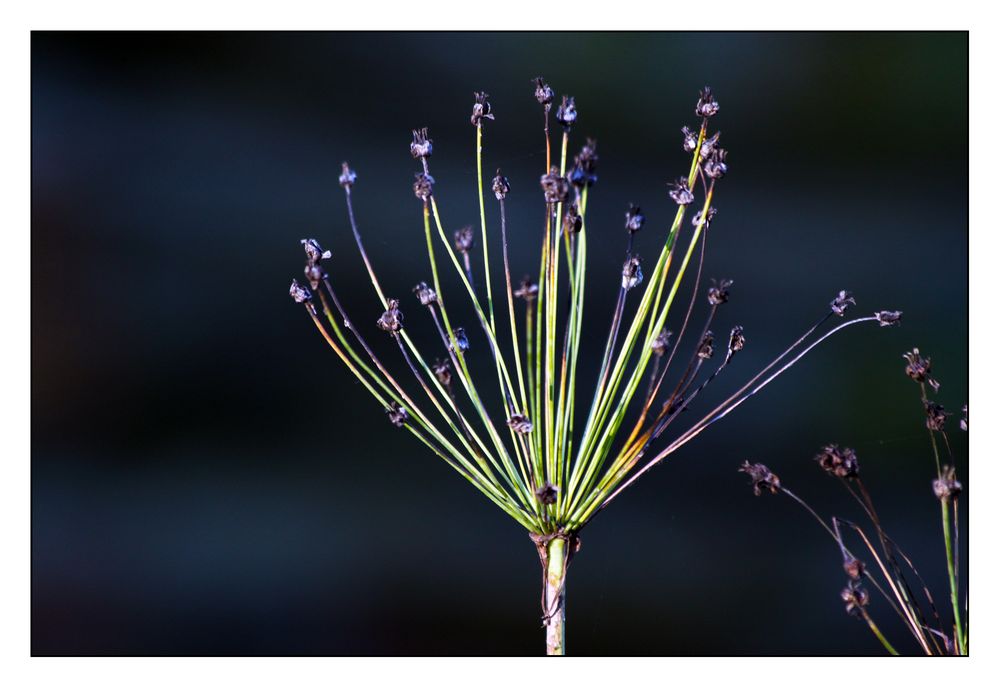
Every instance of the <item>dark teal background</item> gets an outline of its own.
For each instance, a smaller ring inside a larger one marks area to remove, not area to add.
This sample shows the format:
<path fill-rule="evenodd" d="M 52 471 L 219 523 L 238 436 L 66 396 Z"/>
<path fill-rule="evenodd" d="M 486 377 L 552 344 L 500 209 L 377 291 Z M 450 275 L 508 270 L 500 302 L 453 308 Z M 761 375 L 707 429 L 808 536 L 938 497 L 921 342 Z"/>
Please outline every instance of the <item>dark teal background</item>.
<path fill-rule="evenodd" d="M 287 296 L 288 281 L 301 275 L 301 237 L 314 236 L 334 252 L 330 272 L 356 322 L 372 323 L 380 311 L 350 238 L 338 175 L 342 158 L 357 168 L 356 208 L 370 253 L 389 291 L 402 296 L 414 337 L 433 348 L 430 326 L 411 303 L 410 286 L 428 275 L 419 205 L 411 193 L 410 128 L 430 126 L 438 198 L 448 230 L 477 221 L 471 92 L 487 89 L 497 117 L 485 127 L 485 169 L 502 166 L 513 185 L 509 213 L 515 274 L 536 270 L 544 148 L 531 78 L 542 73 L 557 92 L 575 94 L 580 114 L 571 147 L 596 136 L 601 174 L 588 208 L 591 255 L 583 389 L 590 390 L 613 302 L 623 243 L 622 214 L 630 200 L 641 204 L 650 220 L 638 239 L 642 255 L 654 257 L 674 212 L 665 184 L 687 170 L 678 129 L 693 124 L 697 89 L 711 83 L 723 105 L 715 125 L 729 151 L 730 175 L 720 184 L 705 276 L 736 279 L 715 331 L 743 324 L 749 347 L 698 409 L 722 398 L 815 320 L 840 288 L 855 292 L 859 314 L 892 307 L 905 312 L 902 328 L 848 330 L 645 478 L 586 528 L 568 586 L 568 648 L 571 654 L 879 654 L 881 649 L 862 624 L 842 611 L 840 555 L 816 524 L 788 500 L 754 496 L 735 467 L 745 459 L 765 462 L 823 513 L 862 519 L 846 493 L 809 460 L 824 442 L 852 445 L 889 531 L 913 557 L 944 610 L 947 600 L 938 509 L 929 490 L 934 467 L 915 385 L 903 375 L 902 352 L 916 346 L 933 358 L 942 404 L 956 412 L 968 396 L 968 103 L 967 34 L 117 34 L 35 33 L 32 39 L 32 645 L 34 654 L 539 654 L 541 645 L 538 559 L 524 531 L 406 435 L 395 431 Z M 873 612 L 897 648 L 916 651 L 899 621 L 876 599 Z M 967 441 L 952 418 L 952 436 L 965 480 Z M 370 326 L 369 335 L 390 359 L 389 344 Z M 475 353 L 486 356 L 485 343 L 471 327 Z"/>

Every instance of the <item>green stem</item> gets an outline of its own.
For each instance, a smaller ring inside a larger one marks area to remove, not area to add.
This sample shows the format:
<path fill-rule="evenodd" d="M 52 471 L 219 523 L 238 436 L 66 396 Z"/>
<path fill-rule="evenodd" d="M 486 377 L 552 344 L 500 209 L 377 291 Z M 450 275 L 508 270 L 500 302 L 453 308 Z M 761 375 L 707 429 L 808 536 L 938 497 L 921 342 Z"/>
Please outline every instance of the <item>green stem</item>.
<path fill-rule="evenodd" d="M 870 629 L 883 646 L 891 655 L 898 656 L 898 652 L 885 637 L 866 611 L 862 610 L 862 614 Z"/>
<path fill-rule="evenodd" d="M 546 615 L 546 655 L 565 655 L 565 581 L 567 558 L 567 540 L 562 537 L 553 537 L 546 546 L 547 553 L 544 588 L 544 596 Z"/>
<path fill-rule="evenodd" d="M 948 500 L 941 499 L 942 521 L 947 561 L 951 601 L 954 618 L 955 636 L 959 654 L 964 655 L 968 654 L 967 649 L 965 634 L 959 609 L 958 594 L 953 554 Z"/>

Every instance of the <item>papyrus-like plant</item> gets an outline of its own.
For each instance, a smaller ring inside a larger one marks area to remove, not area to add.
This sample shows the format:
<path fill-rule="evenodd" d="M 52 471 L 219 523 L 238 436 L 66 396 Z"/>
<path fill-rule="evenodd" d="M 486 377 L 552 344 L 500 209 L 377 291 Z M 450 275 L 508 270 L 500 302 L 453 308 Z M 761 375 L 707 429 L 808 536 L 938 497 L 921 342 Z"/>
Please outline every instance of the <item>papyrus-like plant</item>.
<path fill-rule="evenodd" d="M 863 321 L 895 322 L 887 312 L 843 323 L 822 335 L 816 333 L 832 316 L 841 316 L 854 299 L 840 291 L 823 316 L 776 359 L 683 432 L 664 435 L 745 345 L 742 327 L 736 326 L 719 343 L 710 330 L 718 309 L 729 299 L 730 280 L 715 282 L 707 291 L 709 314 L 692 338 L 689 328 L 701 285 L 706 241 L 716 213 L 713 203 L 727 168 L 726 152 L 708 126 L 720 108 L 710 88 L 701 92 L 694 110 L 700 126 L 682 129 L 681 146 L 691 156 L 685 173 L 670 184 L 668 194 L 677 206 L 672 220 L 644 230 L 653 260 L 642 261 L 636 251 L 637 236 L 647 223 L 639 208 L 629 206 L 624 223 L 624 256 L 616 304 L 609 323 L 589 330 L 587 336 L 605 340 L 596 380 L 578 379 L 587 290 L 607 289 L 609 285 L 587 283 L 588 204 L 597 176 L 596 143 L 588 138 L 571 163 L 568 152 L 578 115 L 573 97 L 563 96 L 554 114 L 562 133 L 554 165 L 549 126 L 555 94 L 540 77 L 534 92 L 544 114 L 545 170 L 535 191 L 545 210 L 536 218 L 508 218 L 505 202 L 513 187 L 499 169 L 490 186 L 496 204 L 488 211 L 483 176 L 483 128 L 495 116 L 486 93 L 476 93 L 471 118 L 475 136 L 479 232 L 467 226 L 449 237 L 429 165 L 434 148 L 426 128 L 414 130 L 409 152 L 421 166 L 412 188 L 421 208 L 429 271 L 413 289 L 412 308 L 426 311 L 424 322 L 409 314 L 404 327 L 402 300 L 386 292 L 365 249 L 351 203 L 358 177 L 346 162 L 339 180 L 345 192 L 349 223 L 382 310 L 381 317 L 350 318 L 323 263 L 332 257 L 313 239 L 305 240 L 307 286 L 294 280 L 290 292 L 341 360 L 382 406 L 392 424 L 409 432 L 528 531 L 536 546 L 543 570 L 543 614 L 549 655 L 564 653 L 566 571 L 579 545 L 579 531 L 630 484 L 743 403 L 833 332 Z M 519 240 L 541 239 L 537 279 L 513 280 L 507 241 L 515 232 Z M 394 340 L 412 379 L 403 385 L 366 341 L 372 323 Z M 693 281 L 673 334 L 666 329 L 668 316 L 676 312 L 682 282 L 693 271 Z M 468 361 L 472 355 L 489 358 L 494 373 L 474 380 Z M 475 323 L 458 323 L 453 299 L 468 299 L 475 313 Z M 440 274 L 452 268 L 463 286 L 459 293 L 445 297 Z M 678 375 L 672 365 L 682 345 L 690 345 L 690 357 Z M 503 269 L 500 281 L 494 276 L 497 249 Z"/>

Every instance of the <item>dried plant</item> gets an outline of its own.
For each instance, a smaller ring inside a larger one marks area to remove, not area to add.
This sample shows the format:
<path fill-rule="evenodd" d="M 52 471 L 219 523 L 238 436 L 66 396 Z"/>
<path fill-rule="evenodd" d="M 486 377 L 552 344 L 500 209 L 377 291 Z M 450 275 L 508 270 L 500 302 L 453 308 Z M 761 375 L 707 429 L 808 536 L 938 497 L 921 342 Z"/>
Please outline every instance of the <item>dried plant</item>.
<path fill-rule="evenodd" d="M 305 239 L 307 286 L 293 281 L 290 296 L 303 306 L 332 349 L 383 407 L 393 425 L 407 430 L 531 534 L 543 569 L 543 615 L 549 655 L 564 653 L 566 569 L 580 544 L 579 531 L 628 486 L 696 436 L 733 411 L 833 333 L 861 322 L 886 322 L 884 313 L 844 322 L 820 335 L 817 330 L 855 301 L 841 291 L 816 323 L 736 392 L 683 431 L 662 442 L 665 433 L 746 344 L 741 326 L 717 339 L 710 330 L 718 309 L 729 299 L 732 280 L 715 281 L 707 291 L 709 311 L 682 372 L 668 379 L 675 356 L 690 337 L 688 330 L 701 285 L 706 239 L 717 212 L 712 202 L 729 165 L 717 131 L 709 136 L 709 123 L 720 107 L 709 87 L 700 92 L 695 111 L 701 123 L 697 130 L 683 128 L 681 146 L 691 157 L 688 173 L 670 184 L 668 194 L 677 206 L 651 264 L 633 250 L 647 218 L 633 205 L 625 212 L 625 249 L 620 281 L 593 393 L 578 390 L 578 372 L 587 289 L 611 289 L 611 285 L 587 285 L 587 207 L 597 177 L 597 143 L 589 138 L 570 162 L 567 148 L 579 114 L 573 97 L 563 96 L 554 117 L 563 130 L 558 165 L 553 162 L 549 124 L 556 94 L 540 77 L 535 82 L 535 96 L 544 114 L 545 166 L 540 182 L 544 209 L 538 277 L 514 282 L 510 263 L 506 200 L 513 186 L 499 170 L 490 184 L 499 216 L 499 237 L 488 232 L 483 175 L 483 126 L 495 116 L 487 93 L 476 93 L 470 121 L 475 131 L 479 232 L 465 226 L 449 237 L 442 219 L 429 162 L 435 149 L 426 128 L 413 130 L 410 153 L 421 164 L 412 189 L 421 206 L 430 275 L 412 289 L 437 339 L 432 363 L 410 335 L 412 317 L 404 321 L 400 301 L 386 294 L 363 244 L 351 201 L 358 175 L 344 162 L 340 183 L 345 192 L 349 223 L 383 313 L 372 321 L 394 341 L 416 387 L 412 394 L 375 353 L 339 299 L 323 263 L 331 257 L 314 239 Z M 442 289 L 441 272 L 450 261 L 475 314 L 474 328 L 463 328 Z M 694 284 L 675 335 L 664 328 L 696 252 Z M 495 373 L 495 380 L 473 379 L 468 358 L 484 348 Z M 504 280 L 495 292 L 490 251 L 498 237 Z M 481 273 L 475 274 L 476 242 L 482 250 Z M 709 372 L 712 357 L 722 361 Z"/>
<path fill-rule="evenodd" d="M 862 526 L 839 517 L 832 517 L 829 526 L 807 502 L 782 485 L 779 480 L 766 466 L 745 461 L 739 470 L 750 475 L 755 495 L 760 495 L 764 486 L 773 494 L 783 493 L 802 507 L 818 522 L 837 544 L 848 580 L 840 595 L 847 612 L 862 619 L 885 649 L 892 655 L 900 654 L 872 618 L 868 610 L 870 598 L 864 584 L 874 587 L 898 616 L 924 654 L 968 655 L 967 598 L 965 604 L 965 621 L 960 604 L 960 592 L 958 583 L 959 501 L 963 486 L 956 476 L 955 460 L 946 430 L 948 414 L 940 404 L 930 401 L 927 395 L 927 386 L 937 392 L 940 384 L 931 377 L 931 362 L 915 348 L 903 355 L 907 362 L 904 373 L 920 385 L 920 396 L 935 461 L 936 477 L 932 483 L 932 491 L 940 506 L 952 620 L 950 626 L 945 628 L 931 592 L 911 559 L 887 533 L 876 511 L 873 500 L 861 477 L 858 458 L 854 450 L 833 445 L 825 446 L 815 458 L 821 469 L 838 480 L 860 507 L 876 533 L 877 547 Z M 857 538 L 860 548 L 877 566 L 876 574 L 847 547 L 845 535 L 853 535 Z M 959 427 L 968 432 L 968 406 L 964 405 Z M 950 464 L 941 464 L 939 440 L 947 453 Z"/>

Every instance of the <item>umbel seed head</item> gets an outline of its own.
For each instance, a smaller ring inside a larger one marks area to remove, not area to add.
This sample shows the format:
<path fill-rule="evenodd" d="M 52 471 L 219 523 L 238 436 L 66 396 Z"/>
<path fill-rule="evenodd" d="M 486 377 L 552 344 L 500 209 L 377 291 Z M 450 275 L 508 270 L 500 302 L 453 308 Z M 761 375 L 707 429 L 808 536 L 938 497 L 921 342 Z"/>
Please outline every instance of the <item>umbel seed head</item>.
<path fill-rule="evenodd" d="M 312 298 L 312 294 L 310 290 L 302 285 L 299 284 L 298 281 L 293 279 L 289 290 L 289 294 L 296 303 L 304 303 L 310 301 Z"/>
<path fill-rule="evenodd" d="M 386 411 L 388 418 L 393 425 L 398 428 L 402 428 L 409 419 L 409 415 L 406 409 L 393 401 Z"/>
<path fill-rule="evenodd" d="M 575 156 L 574 161 L 574 166 L 570 173 L 569 178 L 570 182 L 576 187 L 580 189 L 593 186 L 597 180 L 596 166 L 598 159 L 596 152 L 596 140 L 588 138 L 586 144 L 581 149 L 580 153 Z"/>
<path fill-rule="evenodd" d="M 937 403 L 929 401 L 924 402 L 926 417 L 926 425 L 928 429 L 935 431 L 943 431 L 947 420 L 947 416 L 952 415 L 946 412 L 943 406 Z"/>
<path fill-rule="evenodd" d="M 879 323 L 880 327 L 890 327 L 900 324 L 902 313 L 901 311 L 893 311 L 883 310 L 875 313 L 875 317 Z"/>
<path fill-rule="evenodd" d="M 841 317 L 843 317 L 849 305 L 853 305 L 856 303 L 850 292 L 841 290 L 835 298 L 831 301 L 830 306 L 833 313 Z"/>
<path fill-rule="evenodd" d="M 416 179 L 413 185 L 414 194 L 419 199 L 426 202 L 432 194 L 434 181 L 433 177 L 425 173 L 419 173 L 415 175 Z"/>
<path fill-rule="evenodd" d="M 728 348 L 728 356 L 731 358 L 734 353 L 740 351 L 745 347 L 746 342 L 743 327 L 738 325 L 732 328 L 731 330 Z"/>
<path fill-rule="evenodd" d="M 565 201 L 568 197 L 570 187 L 568 182 L 565 178 L 560 176 L 557 167 L 552 166 L 549 173 L 541 176 L 540 180 L 540 184 L 543 191 L 546 203 L 554 204 Z"/>
<path fill-rule="evenodd" d="M 854 616 L 860 616 L 863 608 L 869 604 L 869 595 L 866 589 L 862 587 L 856 581 L 852 581 L 841 591 L 841 598 L 845 603 L 845 608 L 848 613 Z"/>
<path fill-rule="evenodd" d="M 703 162 L 710 158 L 717 148 L 722 133 L 718 131 L 711 136 L 705 139 L 699 152 L 700 160 Z"/>
<path fill-rule="evenodd" d="M 713 278 L 712 284 L 709 288 L 707 294 L 708 301 L 710 305 L 717 306 L 725 303 L 729 300 L 730 293 L 729 289 L 734 282 L 729 279 L 721 279 L 717 284 Z"/>
<path fill-rule="evenodd" d="M 522 414 L 514 414 L 508 419 L 507 424 L 511 429 L 520 434 L 529 434 L 533 428 L 533 424 L 527 416 Z"/>
<path fill-rule="evenodd" d="M 719 103 L 715 100 L 710 87 L 706 86 L 700 92 L 698 101 L 696 105 L 695 112 L 696 116 L 704 118 L 712 117 L 719 112 Z"/>
<path fill-rule="evenodd" d="M 702 167 L 705 175 L 716 180 L 723 178 L 729 169 L 725 161 L 727 153 L 724 149 L 718 148 L 713 151 L 710 158 L 704 162 Z"/>
<path fill-rule="evenodd" d="M 669 348 L 671 338 L 673 333 L 671 331 L 664 329 L 657 336 L 650 345 L 650 347 L 654 355 L 659 356 L 663 356 Z"/>
<path fill-rule="evenodd" d="M 432 367 L 432 370 L 435 376 L 441 385 L 445 387 L 450 386 L 452 379 L 451 367 L 450 362 L 443 360 L 436 360 Z"/>
<path fill-rule="evenodd" d="M 944 465 L 940 477 L 934 480 L 932 485 L 935 496 L 941 500 L 946 500 L 957 496 L 962 493 L 963 488 L 962 484 L 956 478 L 955 468 L 949 465 Z"/>
<path fill-rule="evenodd" d="M 716 207 L 709 207 L 704 219 L 704 229 L 709 230 L 712 221 L 717 213 Z M 703 223 L 702 217 L 703 213 L 699 210 L 693 217 L 692 224 L 697 227 Z"/>
<path fill-rule="evenodd" d="M 703 360 L 710 359 L 714 353 L 714 337 L 712 331 L 706 331 L 697 349 L 697 357 Z"/>
<path fill-rule="evenodd" d="M 301 239 L 301 243 L 305 251 L 306 255 L 307 264 L 317 264 L 322 260 L 328 259 L 332 257 L 332 253 L 328 250 L 324 251 L 316 239 Z"/>
<path fill-rule="evenodd" d="M 539 289 L 537 284 L 533 282 L 529 276 L 525 275 L 522 279 L 518 289 L 514 291 L 514 296 L 523 299 L 527 302 L 534 301 L 537 297 Z"/>
<path fill-rule="evenodd" d="M 685 125 L 681 130 L 683 138 L 682 149 L 688 153 L 692 153 L 697 147 L 697 142 L 699 136 L 697 132 L 693 131 Z"/>
<path fill-rule="evenodd" d="M 921 356 L 918 349 L 914 348 L 911 352 L 904 353 L 903 356 L 907 363 L 905 370 L 906 375 L 916 382 L 921 383 L 927 382 L 937 393 L 940 384 L 931 377 L 931 361 L 930 357 L 925 358 Z"/>
<path fill-rule="evenodd" d="M 319 263 L 313 263 L 307 262 L 304 268 L 304 275 L 313 290 L 318 290 L 320 283 L 328 277 L 327 273 L 323 269 Z"/>
<path fill-rule="evenodd" d="M 852 581 L 857 581 L 859 580 L 864 576 L 865 566 L 863 562 L 851 556 L 848 556 L 843 563 L 844 570 Z"/>
<path fill-rule="evenodd" d="M 474 246 L 475 235 L 472 226 L 465 226 L 455 231 L 453 235 L 454 246 L 456 251 L 463 254 L 468 253 Z"/>
<path fill-rule="evenodd" d="M 643 274 L 641 268 L 641 261 L 638 255 L 633 255 L 625 260 L 622 271 L 622 288 L 628 290 L 634 288 L 643 282 Z"/>
<path fill-rule="evenodd" d="M 466 352 L 469 348 L 470 344 L 464 328 L 460 327 L 457 327 L 453 329 L 454 343 L 448 346 L 453 350 L 459 352 Z"/>
<path fill-rule="evenodd" d="M 437 295 L 433 288 L 429 287 L 426 282 L 421 281 L 413 287 L 413 291 L 420 301 L 421 305 L 428 306 L 437 302 Z"/>
<path fill-rule="evenodd" d="M 568 207 L 564 216 L 563 225 L 564 232 L 571 234 L 579 233 L 582 229 L 583 219 L 579 212 L 578 208 L 575 202 Z"/>

